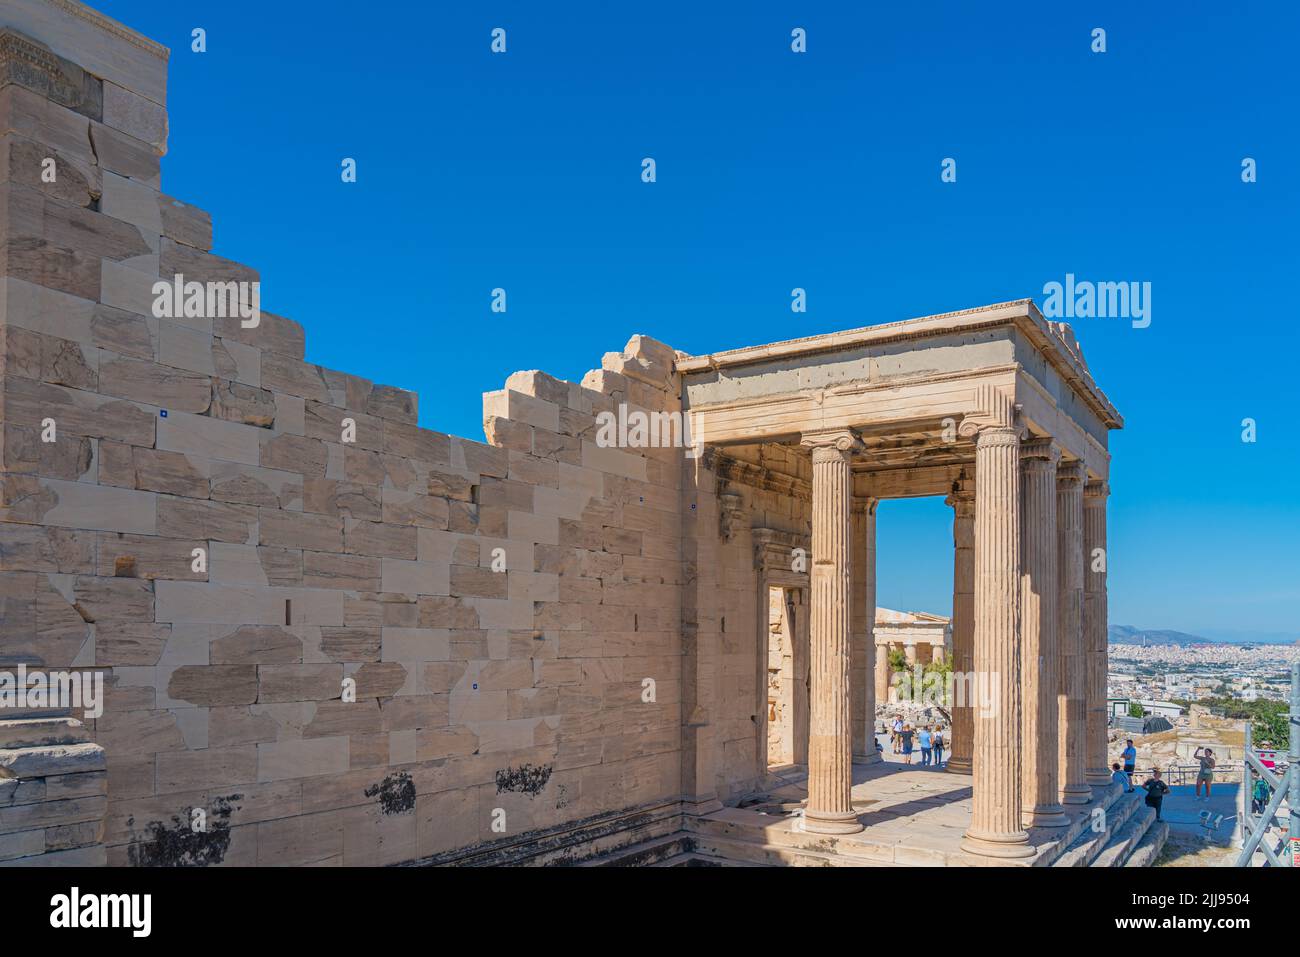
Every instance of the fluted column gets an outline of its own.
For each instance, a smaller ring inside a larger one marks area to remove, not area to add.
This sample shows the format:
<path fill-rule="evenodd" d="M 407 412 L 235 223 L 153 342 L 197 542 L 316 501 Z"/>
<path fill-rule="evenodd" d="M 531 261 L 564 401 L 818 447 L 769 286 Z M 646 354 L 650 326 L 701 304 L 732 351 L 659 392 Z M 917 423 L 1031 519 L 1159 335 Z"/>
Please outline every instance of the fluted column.
<path fill-rule="evenodd" d="M 1059 724 L 1058 761 L 1062 803 L 1069 805 L 1089 803 L 1092 792 L 1085 777 L 1086 687 L 1086 657 L 1084 653 L 1083 618 L 1084 569 L 1083 562 L 1083 465 L 1074 461 L 1058 466 L 1057 516 L 1058 520 L 1058 720 Z"/>
<path fill-rule="evenodd" d="M 874 639 L 876 596 L 876 498 L 865 497 L 853 499 L 853 540 L 852 571 L 854 648 L 851 696 L 853 720 L 853 746 L 852 759 L 854 764 L 872 764 L 881 761 L 876 749 L 874 733 L 877 683 L 875 677 L 876 661 Z"/>
<path fill-rule="evenodd" d="M 965 477 L 959 480 L 946 501 L 954 510 L 953 536 L 954 542 L 954 562 L 952 619 L 954 699 L 951 703 L 952 728 L 949 737 L 950 757 L 946 765 L 948 772 L 971 774 L 974 733 L 974 722 L 969 693 L 970 683 L 964 679 L 973 674 L 974 610 L 974 481 Z"/>
<path fill-rule="evenodd" d="M 1085 778 L 1091 786 L 1107 786 L 1112 781 L 1107 765 L 1108 737 L 1107 708 L 1108 640 L 1107 552 L 1106 502 L 1109 491 L 1107 483 L 1100 481 L 1088 481 L 1084 487 L 1084 563 L 1085 567 L 1084 630 L 1088 661 L 1088 682 L 1086 702 L 1086 743 Z"/>
<path fill-rule="evenodd" d="M 875 649 L 875 656 L 874 689 L 876 703 L 887 704 L 891 673 L 889 663 L 889 644 L 876 644 Z"/>
<path fill-rule="evenodd" d="M 1020 743 L 1020 429 L 1009 397 L 989 389 L 980 393 L 986 414 L 962 421 L 962 434 L 976 433 L 974 652 L 974 668 L 989 694 L 976 704 L 973 764 L 973 816 L 961 846 L 970 853 L 1003 858 L 1027 857 L 1033 854 L 1021 822 Z"/>
<path fill-rule="evenodd" d="M 1021 590 L 1022 626 L 1021 667 L 1022 709 L 1022 820 L 1025 827 L 1056 827 L 1068 825 L 1069 819 L 1059 801 L 1058 771 L 1057 662 L 1057 567 L 1058 557 L 1056 468 L 1061 451 L 1050 439 L 1040 439 L 1022 445 L 1022 567 Z"/>
<path fill-rule="evenodd" d="M 812 447 L 812 494 L 811 655 L 812 683 L 809 752 L 808 796 L 803 827 L 810 832 L 843 834 L 863 829 L 852 807 L 852 720 L 850 690 L 851 482 L 850 464 L 852 452 L 860 444 L 851 432 L 804 434 L 803 444 Z"/>

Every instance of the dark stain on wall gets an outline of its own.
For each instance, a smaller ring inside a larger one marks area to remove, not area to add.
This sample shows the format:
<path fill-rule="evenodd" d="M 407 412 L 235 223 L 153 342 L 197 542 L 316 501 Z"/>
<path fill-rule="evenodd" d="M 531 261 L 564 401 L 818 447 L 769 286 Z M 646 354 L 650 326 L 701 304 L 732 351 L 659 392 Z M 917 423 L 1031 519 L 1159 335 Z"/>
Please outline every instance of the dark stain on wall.
<path fill-rule="evenodd" d="M 365 789 L 364 793 L 368 798 L 378 795 L 382 813 L 386 815 L 398 814 L 414 810 L 416 801 L 416 789 L 410 774 L 404 771 L 387 776 L 381 783 Z"/>
<path fill-rule="evenodd" d="M 497 771 L 495 777 L 498 793 L 510 791 L 525 793 L 535 798 L 545 787 L 553 771 L 553 765 L 535 766 L 525 763 L 518 768 L 510 767 Z"/>
<path fill-rule="evenodd" d="M 232 802 L 242 800 L 242 794 L 234 794 L 214 799 L 203 831 L 193 829 L 190 808 L 180 815 L 173 815 L 170 824 L 151 820 L 145 828 L 146 839 L 132 844 L 128 849 L 128 860 L 132 866 L 149 867 L 205 867 L 221 863 L 228 851 L 231 837 L 230 815 L 240 807 Z M 127 823 L 132 826 L 135 820 L 131 817 Z"/>

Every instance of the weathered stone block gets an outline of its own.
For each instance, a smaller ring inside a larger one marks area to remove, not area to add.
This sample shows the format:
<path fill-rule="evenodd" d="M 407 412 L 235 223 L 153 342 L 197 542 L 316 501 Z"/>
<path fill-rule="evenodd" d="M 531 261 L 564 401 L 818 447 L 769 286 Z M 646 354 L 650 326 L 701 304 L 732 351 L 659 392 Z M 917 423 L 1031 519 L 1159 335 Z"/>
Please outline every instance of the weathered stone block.
<path fill-rule="evenodd" d="M 210 665 L 184 665 L 172 672 L 167 689 L 168 697 L 202 707 L 244 705 L 251 704 L 258 700 L 258 685 L 257 668 L 252 665 L 214 664 Z"/>

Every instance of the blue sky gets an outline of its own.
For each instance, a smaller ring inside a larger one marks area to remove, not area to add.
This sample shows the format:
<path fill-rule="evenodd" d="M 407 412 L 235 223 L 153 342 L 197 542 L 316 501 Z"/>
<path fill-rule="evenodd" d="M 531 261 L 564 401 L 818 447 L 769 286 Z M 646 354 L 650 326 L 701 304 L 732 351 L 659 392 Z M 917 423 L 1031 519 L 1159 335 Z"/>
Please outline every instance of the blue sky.
<path fill-rule="evenodd" d="M 1044 283 L 1065 278 L 1152 283 L 1152 325 L 1138 330 L 1121 318 L 1074 321 L 1093 374 L 1127 420 L 1112 437 L 1110 621 L 1224 637 L 1300 636 L 1296 408 L 1297 137 L 1293 49 L 1300 16 L 1291 3 L 1184 4 L 508 3 L 363 5 L 333 2 L 160 4 L 153 0 L 99 0 L 101 10 L 171 47 L 169 155 L 164 159 L 164 190 L 214 213 L 216 252 L 261 269 L 264 306 L 305 323 L 309 360 L 419 391 L 422 425 L 479 439 L 482 394 L 522 367 L 575 379 L 640 332 L 693 354 L 1044 294 Z M 947 612 L 951 589 L 950 512 L 938 499 L 884 503 L 880 515 L 880 604 Z M 808 289 L 808 313 L 790 312 L 790 289 Z M 490 290 L 507 289 L 508 313 L 489 312 Z M 489 52 L 492 28 L 507 29 L 507 54 Z M 807 29 L 808 53 L 790 52 L 792 28 Z M 341 158 L 357 159 L 358 182 L 341 183 Z M 1258 183 L 1241 182 L 1242 158 L 1258 161 Z M 207 53 L 190 52 L 192 28 L 207 30 Z M 642 184 L 640 163 L 654 156 L 659 181 Z M 1244 417 L 1258 421 L 1258 442 L 1240 441 Z M 957 182 L 940 182 L 943 158 L 957 160 Z M 1107 52 L 1090 52 L 1094 27 L 1106 29 Z"/>

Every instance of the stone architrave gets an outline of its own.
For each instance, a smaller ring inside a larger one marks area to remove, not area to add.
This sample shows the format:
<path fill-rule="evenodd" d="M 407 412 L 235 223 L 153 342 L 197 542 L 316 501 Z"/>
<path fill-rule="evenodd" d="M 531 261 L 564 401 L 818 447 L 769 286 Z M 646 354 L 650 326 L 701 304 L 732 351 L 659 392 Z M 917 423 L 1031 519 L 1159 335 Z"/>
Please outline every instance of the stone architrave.
<path fill-rule="evenodd" d="M 808 797 L 803 828 L 814 833 L 842 834 L 860 831 L 863 827 L 852 806 L 852 716 L 850 702 L 850 634 L 852 453 L 861 443 L 851 431 L 803 434 L 802 444 L 812 448 L 812 476 L 811 672 L 812 676 L 809 753 Z"/>
<path fill-rule="evenodd" d="M 1057 733 L 1057 583 L 1056 468 L 1061 450 L 1049 439 L 1038 439 L 1022 445 L 1022 577 L 1021 581 L 1022 631 L 1021 683 L 1022 691 L 1022 820 L 1025 827 L 1062 827 L 1070 822 L 1059 802 Z"/>
<path fill-rule="evenodd" d="M 978 413 L 963 418 L 959 433 L 976 438 L 974 645 L 974 670 L 991 695 L 975 703 L 972 820 L 961 844 L 968 853 L 997 858 L 1021 858 L 1034 854 L 1021 821 L 1020 742 L 1020 446 L 1022 427 L 1017 423 L 1018 411 L 1009 396 L 985 384 L 977 390 Z"/>

